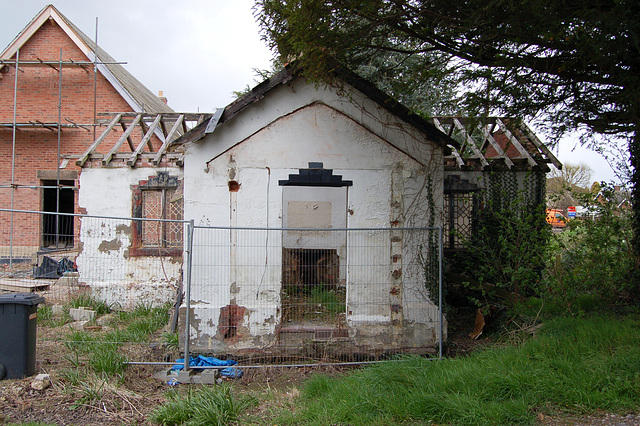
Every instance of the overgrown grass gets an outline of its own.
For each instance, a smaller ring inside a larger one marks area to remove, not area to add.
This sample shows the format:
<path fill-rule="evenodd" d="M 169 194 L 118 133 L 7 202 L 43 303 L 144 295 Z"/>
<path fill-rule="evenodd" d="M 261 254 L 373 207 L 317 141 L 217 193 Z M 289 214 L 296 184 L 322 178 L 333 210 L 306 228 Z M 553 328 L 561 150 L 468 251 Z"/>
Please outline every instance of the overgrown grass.
<path fill-rule="evenodd" d="M 96 315 L 100 316 L 108 313 L 112 311 L 112 306 L 101 300 L 97 299 L 90 295 L 83 293 L 79 293 L 74 299 L 70 301 L 67 307 L 77 308 L 82 307 L 89 307 L 96 312 Z"/>
<path fill-rule="evenodd" d="M 168 393 L 169 401 L 154 412 L 151 417 L 154 422 L 166 425 L 179 425 L 183 424 L 196 425 L 227 425 L 236 421 L 241 413 L 248 408 L 256 404 L 255 398 L 248 396 L 239 397 L 234 395 L 229 386 L 203 387 L 196 388 L 188 388 L 185 393 L 172 392 Z"/>
<path fill-rule="evenodd" d="M 121 341 L 142 342 L 147 341 L 152 334 L 167 324 L 170 305 L 166 304 L 158 307 L 152 307 L 149 305 L 140 304 L 131 311 L 122 311 L 118 312 L 113 324 L 117 327 L 114 332 L 107 335 L 112 341 Z"/>
<path fill-rule="evenodd" d="M 84 375 L 77 370 L 83 365 L 87 364 L 92 372 L 101 376 L 121 376 L 125 369 L 126 358 L 118 351 L 123 344 L 145 342 L 149 340 L 150 336 L 165 325 L 168 320 L 169 305 L 155 307 L 140 305 L 130 312 L 118 312 L 111 322 L 113 330 L 101 335 L 83 330 L 74 330 L 69 332 L 66 337 L 66 346 L 73 352 L 65 358 L 75 367 L 77 371 L 68 373 L 76 384 Z M 71 305 L 86 306 L 97 306 L 87 304 L 88 299 L 81 299 L 80 301 L 76 300 Z"/>
<path fill-rule="evenodd" d="M 52 306 L 43 304 L 40 304 L 37 309 L 38 324 L 42 326 L 57 327 L 61 326 L 65 324 L 72 319 L 67 310 L 65 314 L 57 315 L 54 314 Z"/>
<path fill-rule="evenodd" d="M 520 346 L 503 347 L 474 353 L 467 357 L 438 362 L 416 357 L 403 358 L 397 362 L 383 364 L 361 370 L 344 378 L 315 377 L 309 381 L 303 392 L 301 409 L 294 423 L 319 424 L 390 424 L 400 422 L 426 422 L 461 424 L 534 424 L 538 412 L 567 411 L 581 413 L 594 411 L 598 409 L 611 410 L 637 409 L 640 403 L 640 319 L 635 316 L 618 319 L 609 317 L 577 318 L 558 318 L 547 323 L 537 337 Z"/>
<path fill-rule="evenodd" d="M 326 312 L 332 314 L 337 314 L 345 311 L 345 298 L 344 294 L 340 294 L 337 292 L 320 287 L 316 287 L 311 289 L 309 294 L 308 303 L 312 305 L 321 305 Z"/>

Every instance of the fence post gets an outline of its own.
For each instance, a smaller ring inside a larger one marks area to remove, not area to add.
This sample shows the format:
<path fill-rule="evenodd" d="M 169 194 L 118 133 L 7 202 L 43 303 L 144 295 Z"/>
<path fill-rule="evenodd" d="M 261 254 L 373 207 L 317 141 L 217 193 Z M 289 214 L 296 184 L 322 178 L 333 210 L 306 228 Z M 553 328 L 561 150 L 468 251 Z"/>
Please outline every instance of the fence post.
<path fill-rule="evenodd" d="M 185 251 L 186 257 L 186 297 L 185 326 L 184 360 L 184 370 L 186 373 L 189 369 L 189 351 L 190 329 L 190 306 L 191 280 L 192 258 L 193 237 L 194 227 L 194 221 L 192 218 L 187 225 L 187 246 Z"/>
<path fill-rule="evenodd" d="M 443 271 L 443 227 L 439 225 L 438 229 L 439 237 L 439 254 L 438 252 L 439 260 L 439 303 L 439 344 L 439 359 L 442 359 L 443 337 Z"/>

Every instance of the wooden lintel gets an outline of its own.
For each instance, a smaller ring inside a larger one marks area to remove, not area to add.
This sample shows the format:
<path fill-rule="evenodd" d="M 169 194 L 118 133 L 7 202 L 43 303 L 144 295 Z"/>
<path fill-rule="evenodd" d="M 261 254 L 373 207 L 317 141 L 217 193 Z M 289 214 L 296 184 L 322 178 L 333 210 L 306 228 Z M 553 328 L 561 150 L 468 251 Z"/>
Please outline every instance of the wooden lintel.
<path fill-rule="evenodd" d="M 176 134 L 179 127 L 183 124 L 184 120 L 184 116 L 185 115 L 181 114 L 176 121 L 172 127 L 168 135 L 167 135 L 163 144 L 158 151 L 156 155 L 152 161 L 155 166 L 160 162 L 162 157 L 166 151 L 169 145 L 173 139 L 175 134 Z"/>
<path fill-rule="evenodd" d="M 130 134 L 132 133 L 135 127 L 141 118 L 140 113 L 129 125 L 113 147 L 111 149 L 102 160 L 102 164 L 105 165 L 109 163 L 117 152 L 118 152 L 120 148 L 123 144 L 125 140 L 129 139 Z"/>
<path fill-rule="evenodd" d="M 100 136 L 87 150 L 76 162 L 76 165 L 82 167 L 88 159 L 89 157 L 106 137 L 116 124 L 121 120 L 122 114 L 117 114 L 112 120 L 104 131 Z"/>

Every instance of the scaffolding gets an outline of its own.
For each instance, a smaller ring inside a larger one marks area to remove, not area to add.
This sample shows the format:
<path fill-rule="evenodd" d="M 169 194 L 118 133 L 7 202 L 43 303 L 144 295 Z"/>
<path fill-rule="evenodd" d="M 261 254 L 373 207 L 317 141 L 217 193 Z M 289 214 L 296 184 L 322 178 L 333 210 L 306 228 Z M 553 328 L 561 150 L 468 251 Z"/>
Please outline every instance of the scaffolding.
<path fill-rule="evenodd" d="M 55 190 L 55 220 L 54 229 L 58 230 L 60 226 L 60 190 L 78 190 L 75 185 L 68 185 L 59 172 L 72 161 L 80 168 L 87 166 L 92 162 L 106 166 L 117 160 L 123 161 L 129 167 L 135 167 L 138 162 L 153 167 L 158 166 L 163 159 L 181 166 L 183 153 L 169 152 L 169 146 L 173 141 L 196 125 L 211 118 L 211 113 L 155 113 L 141 112 L 99 113 L 97 109 L 97 77 L 98 65 L 121 64 L 126 62 L 100 62 L 94 50 L 94 61 L 63 60 L 63 52 L 60 48 L 60 59 L 56 61 L 34 60 L 20 61 L 20 50 L 16 49 L 15 60 L 0 59 L 0 67 L 7 66 L 15 67 L 13 110 L 13 121 L 9 123 L 0 123 L 0 128 L 12 128 L 11 183 L 0 187 L 11 190 L 10 210 L 15 210 L 16 189 L 23 188 L 46 190 Z M 41 185 L 25 184 L 16 181 L 16 130 L 29 129 L 47 129 L 57 134 L 56 175 L 48 184 Z M 23 67 L 49 67 L 58 72 L 58 84 L 57 121 L 30 120 L 26 122 L 17 122 L 18 98 L 18 76 Z M 94 72 L 93 97 L 93 123 L 79 123 L 71 119 L 62 117 L 62 108 L 63 68 L 79 67 L 88 72 L 92 66 Z M 62 129 L 83 129 L 93 134 L 92 142 L 82 154 L 70 154 L 61 152 Z M 117 126 L 122 128 L 122 134 L 116 143 L 107 148 L 106 155 L 97 151 L 99 145 L 104 142 L 108 134 Z M 14 226 L 14 218 L 11 214 L 10 225 L 9 258 L 9 267 L 13 268 Z M 136 127 L 141 128 L 143 136 L 140 141 L 134 141 L 132 134 Z M 59 233 L 55 232 L 54 248 L 59 248 Z M 152 138 L 155 134 L 162 144 L 155 146 Z M 131 153 L 119 151 L 123 145 L 130 148 Z M 96 136 L 98 127 L 105 127 L 99 136 Z"/>

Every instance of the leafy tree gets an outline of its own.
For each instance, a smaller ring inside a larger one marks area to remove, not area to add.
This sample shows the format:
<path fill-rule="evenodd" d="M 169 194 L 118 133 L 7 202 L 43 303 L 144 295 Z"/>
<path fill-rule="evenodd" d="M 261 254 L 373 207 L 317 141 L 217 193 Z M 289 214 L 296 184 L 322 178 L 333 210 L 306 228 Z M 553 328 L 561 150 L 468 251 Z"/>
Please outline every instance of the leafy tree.
<path fill-rule="evenodd" d="M 588 164 L 582 163 L 577 164 L 565 163 L 561 170 L 553 169 L 550 174 L 550 178 L 560 178 L 565 186 L 577 186 L 583 188 L 588 188 L 591 183 L 591 178 L 593 174 L 593 169 Z"/>
<path fill-rule="evenodd" d="M 327 82 L 336 62 L 355 68 L 377 53 L 401 55 L 412 60 L 416 71 L 433 69 L 435 63 L 444 65 L 448 75 L 467 90 L 461 101 L 471 111 L 502 113 L 525 118 L 544 118 L 556 136 L 577 129 L 587 134 L 626 140 L 629 148 L 634 202 L 634 248 L 640 256 L 640 194 L 637 189 L 640 178 L 640 30 L 640 2 L 633 0 L 599 0 L 591 2 L 564 0 L 534 0 L 523 2 L 495 0 L 257 0 L 258 16 L 266 39 L 285 59 L 296 58 L 310 78 Z"/>
<path fill-rule="evenodd" d="M 552 169 L 549 179 L 547 179 L 547 198 L 548 206 L 552 208 L 566 209 L 569 206 L 580 204 L 575 195 L 589 192 L 593 169 L 588 165 L 584 163 L 577 164 L 565 163 L 561 170 L 556 169 Z"/>
<path fill-rule="evenodd" d="M 567 230 L 560 234 L 555 235 L 550 248 L 546 278 L 542 286 L 542 294 L 561 304 L 568 311 L 572 312 L 572 305 L 581 298 L 589 297 L 601 304 L 619 307 L 636 304 L 640 293 L 640 281 L 637 270 L 633 270 L 634 258 L 630 244 L 631 231 L 630 216 L 626 210 L 618 206 L 615 187 L 603 182 L 602 186 L 598 185 L 598 192 L 602 195 L 596 199 L 591 195 L 584 195 L 583 203 L 598 215 L 593 219 L 578 219 L 570 222 Z"/>

